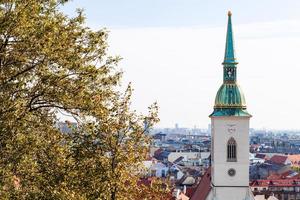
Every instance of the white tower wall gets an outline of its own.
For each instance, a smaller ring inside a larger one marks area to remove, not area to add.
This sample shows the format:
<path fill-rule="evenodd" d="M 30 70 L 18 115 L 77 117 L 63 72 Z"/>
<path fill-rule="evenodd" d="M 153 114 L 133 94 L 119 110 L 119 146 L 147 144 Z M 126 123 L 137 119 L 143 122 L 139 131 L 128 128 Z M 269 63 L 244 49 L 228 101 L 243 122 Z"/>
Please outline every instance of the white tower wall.
<path fill-rule="evenodd" d="M 249 186 L 249 117 L 230 117 L 212 117 L 212 157 L 212 183 L 216 186 Z M 227 162 L 227 141 L 233 136 L 237 144 L 237 162 Z M 232 168 L 235 169 L 236 173 L 235 176 L 228 176 L 228 170 Z"/>
<path fill-rule="evenodd" d="M 212 173 L 211 171 L 212 179 L 212 189 L 207 199 L 222 200 L 244 200 L 253 199 L 249 186 L 249 121 L 250 117 L 223 116 L 225 117 L 211 117 L 211 121 L 212 127 L 211 126 L 212 138 Z M 234 138 L 236 142 L 237 146 L 237 158 L 236 162 L 227 162 L 227 142 L 230 138 Z M 228 169 L 234 169 L 236 173 L 233 177 L 228 174 Z"/>

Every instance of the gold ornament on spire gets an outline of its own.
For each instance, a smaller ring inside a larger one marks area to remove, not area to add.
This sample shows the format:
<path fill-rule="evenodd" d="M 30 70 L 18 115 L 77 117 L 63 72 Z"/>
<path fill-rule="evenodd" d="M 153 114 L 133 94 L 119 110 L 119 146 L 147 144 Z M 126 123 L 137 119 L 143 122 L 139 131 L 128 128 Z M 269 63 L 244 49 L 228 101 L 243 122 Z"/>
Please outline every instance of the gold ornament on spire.
<path fill-rule="evenodd" d="M 231 16 L 232 14 L 232 12 L 230 11 L 228 11 L 228 16 Z"/>

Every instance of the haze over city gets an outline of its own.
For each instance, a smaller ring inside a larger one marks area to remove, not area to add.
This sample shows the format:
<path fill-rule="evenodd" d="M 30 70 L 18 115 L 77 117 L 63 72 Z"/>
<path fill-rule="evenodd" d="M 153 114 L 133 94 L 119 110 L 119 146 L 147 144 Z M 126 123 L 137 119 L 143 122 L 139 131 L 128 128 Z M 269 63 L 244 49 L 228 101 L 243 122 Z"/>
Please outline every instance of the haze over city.
<path fill-rule="evenodd" d="M 131 80 L 134 90 L 133 107 L 137 110 L 145 113 L 148 106 L 157 100 L 160 108 L 159 115 L 161 120 L 157 127 L 173 127 L 176 122 L 182 127 L 195 127 L 206 128 L 210 121 L 208 116 L 213 110 L 214 99 L 217 91 L 222 81 L 222 63 L 224 55 L 227 10 L 232 10 L 233 16 L 235 42 L 238 64 L 238 82 L 241 86 L 245 94 L 248 110 L 253 116 L 251 120 L 251 127 L 257 128 L 280 129 L 300 129 L 298 114 L 300 110 L 300 96 L 299 92 L 300 84 L 299 74 L 300 24 L 300 1 L 260 1 L 242 2 L 230 1 L 226 2 L 212 1 L 208 4 L 203 1 L 169 1 L 105 1 L 75 1 L 67 4 L 63 11 L 67 13 L 74 13 L 75 8 L 84 8 L 87 18 L 87 24 L 94 29 L 99 29 L 106 27 L 109 31 L 110 55 L 119 55 L 123 58 L 119 66 L 124 72 L 124 86 Z"/>

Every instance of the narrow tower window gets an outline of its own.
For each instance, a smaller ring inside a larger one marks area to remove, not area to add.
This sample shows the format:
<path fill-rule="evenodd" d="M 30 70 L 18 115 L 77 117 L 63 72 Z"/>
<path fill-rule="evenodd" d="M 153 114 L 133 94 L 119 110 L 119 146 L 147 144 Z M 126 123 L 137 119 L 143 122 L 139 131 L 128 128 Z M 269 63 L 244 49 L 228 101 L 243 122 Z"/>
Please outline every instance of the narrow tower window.
<path fill-rule="evenodd" d="M 227 162 L 236 162 L 237 160 L 237 151 L 236 153 L 237 148 L 236 145 L 237 147 L 235 139 L 231 137 L 228 141 L 227 144 Z"/>

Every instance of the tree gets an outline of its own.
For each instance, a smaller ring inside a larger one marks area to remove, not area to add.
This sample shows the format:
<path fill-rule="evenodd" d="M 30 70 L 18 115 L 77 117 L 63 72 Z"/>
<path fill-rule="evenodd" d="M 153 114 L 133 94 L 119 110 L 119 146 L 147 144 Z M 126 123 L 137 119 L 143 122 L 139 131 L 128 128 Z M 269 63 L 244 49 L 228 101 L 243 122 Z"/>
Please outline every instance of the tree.
<path fill-rule="evenodd" d="M 131 89 L 129 88 L 122 100 L 118 100 L 122 94 L 117 90 L 122 73 L 116 67 L 120 57 L 111 57 L 107 55 L 107 33 L 105 29 L 98 31 L 93 31 L 84 26 L 84 14 L 79 10 L 75 18 L 69 18 L 57 9 L 67 1 L 60 0 L 2 0 L 0 4 L 0 178 L 0 196 L 4 199 L 121 199 L 127 195 L 126 184 L 135 187 L 138 176 L 139 163 L 145 155 L 148 139 L 143 132 L 142 120 L 147 120 L 150 126 L 157 121 L 155 106 L 151 108 L 150 115 L 146 117 L 137 115 L 129 109 Z M 79 126 L 69 135 L 64 134 L 56 127 L 58 112 L 70 113 L 78 122 Z M 137 173 L 131 174 L 127 171 L 132 169 Z M 109 191 L 103 190 L 109 185 Z"/>
<path fill-rule="evenodd" d="M 147 121 L 148 126 L 152 126 L 157 120 L 157 108 L 156 103 L 149 108 L 149 115 L 146 117 L 135 113 L 130 110 L 130 99 L 132 90 L 129 85 L 124 95 L 117 94 L 111 99 L 112 103 L 108 108 L 107 113 L 100 109 L 93 110 L 93 116 L 92 120 L 86 120 L 74 133 L 70 135 L 70 140 L 72 163 L 70 186 L 78 193 L 82 194 L 83 198 L 90 199 L 135 199 L 137 193 L 146 191 L 140 189 L 138 184 L 142 167 L 141 164 L 148 154 L 149 138 L 145 133 L 144 121 Z"/>

